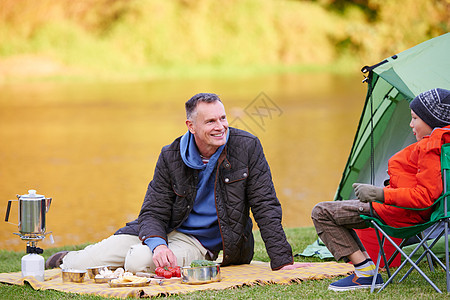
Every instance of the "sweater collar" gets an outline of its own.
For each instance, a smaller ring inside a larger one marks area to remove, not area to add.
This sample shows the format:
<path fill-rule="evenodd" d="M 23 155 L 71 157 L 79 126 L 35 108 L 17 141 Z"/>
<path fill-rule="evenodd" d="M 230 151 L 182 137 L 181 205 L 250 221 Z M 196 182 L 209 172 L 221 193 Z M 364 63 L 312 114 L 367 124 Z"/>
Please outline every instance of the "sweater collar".
<path fill-rule="evenodd" d="M 195 142 L 194 136 L 189 130 L 181 137 L 180 144 L 180 151 L 183 162 L 190 168 L 202 170 L 206 168 L 206 166 L 203 162 Z M 226 144 L 219 147 L 209 160 L 208 165 L 215 165 L 218 159 Z M 228 141 L 229 135 L 229 130 L 227 130 L 227 136 L 226 140 Z"/>

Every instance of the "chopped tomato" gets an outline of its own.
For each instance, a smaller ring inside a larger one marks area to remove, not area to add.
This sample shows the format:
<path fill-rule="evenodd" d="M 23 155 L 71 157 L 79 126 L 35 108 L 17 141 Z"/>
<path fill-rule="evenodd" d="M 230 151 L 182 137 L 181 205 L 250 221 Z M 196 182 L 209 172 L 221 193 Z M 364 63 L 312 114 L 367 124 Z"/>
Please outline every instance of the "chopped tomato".
<path fill-rule="evenodd" d="M 165 269 L 162 267 L 158 267 L 155 269 L 155 273 L 157 276 L 164 277 L 164 275 Z"/>
<path fill-rule="evenodd" d="M 164 277 L 167 279 L 171 278 L 172 276 L 172 272 L 168 270 L 165 270 L 163 276 Z"/>
<path fill-rule="evenodd" d="M 175 273 L 174 271 L 175 275 L 173 276 L 177 277 L 181 277 L 181 269 L 178 265 L 175 269 Z"/>

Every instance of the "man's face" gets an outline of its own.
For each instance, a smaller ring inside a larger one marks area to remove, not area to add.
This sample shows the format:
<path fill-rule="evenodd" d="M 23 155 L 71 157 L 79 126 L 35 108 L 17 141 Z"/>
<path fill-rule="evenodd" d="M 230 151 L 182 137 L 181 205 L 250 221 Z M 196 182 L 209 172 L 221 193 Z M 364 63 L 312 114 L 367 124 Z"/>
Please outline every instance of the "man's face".
<path fill-rule="evenodd" d="M 193 120 L 186 120 L 186 124 L 190 132 L 194 135 L 196 144 L 201 154 L 206 157 L 212 156 L 218 148 L 226 143 L 226 139 L 228 127 L 228 124 L 224 107 L 222 103 L 218 101 L 215 101 L 210 103 L 203 102 L 199 102 L 196 107 L 196 111 L 191 118 Z"/>
<path fill-rule="evenodd" d="M 427 124 L 418 116 L 415 114 L 413 110 L 411 110 L 411 119 L 410 126 L 412 129 L 417 141 L 420 141 L 423 137 L 431 134 L 432 130 L 432 128 Z"/>

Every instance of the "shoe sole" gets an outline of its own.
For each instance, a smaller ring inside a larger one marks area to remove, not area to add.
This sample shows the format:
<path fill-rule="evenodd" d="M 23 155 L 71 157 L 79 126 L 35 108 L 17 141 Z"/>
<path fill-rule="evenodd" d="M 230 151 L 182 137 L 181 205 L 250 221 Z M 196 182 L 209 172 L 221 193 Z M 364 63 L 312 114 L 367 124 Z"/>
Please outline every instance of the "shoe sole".
<path fill-rule="evenodd" d="M 328 290 L 339 291 L 346 291 L 360 289 L 364 289 L 371 288 L 371 285 L 356 285 L 358 286 L 342 287 L 330 286 L 329 285 Z M 384 285 L 382 284 L 376 284 L 375 287 L 377 289 L 382 287 Z"/>
<path fill-rule="evenodd" d="M 62 258 L 70 251 L 61 251 L 59 252 L 58 252 L 49 257 L 45 263 L 45 269 L 52 269 L 57 268 L 61 265 L 62 261 Z"/>

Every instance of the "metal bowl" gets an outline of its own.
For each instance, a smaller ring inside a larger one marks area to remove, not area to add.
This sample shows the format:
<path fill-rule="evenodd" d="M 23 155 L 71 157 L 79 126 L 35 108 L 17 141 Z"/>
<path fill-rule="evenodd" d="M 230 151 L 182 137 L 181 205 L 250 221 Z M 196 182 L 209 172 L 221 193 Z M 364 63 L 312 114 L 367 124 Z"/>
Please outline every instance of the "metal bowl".
<path fill-rule="evenodd" d="M 86 274 L 86 271 L 81 270 L 67 269 L 63 269 L 62 272 L 62 278 L 63 282 L 74 282 L 79 283 L 83 282 L 84 278 Z"/>
<path fill-rule="evenodd" d="M 97 266 L 99 267 L 95 267 L 87 268 L 87 272 L 90 279 L 94 279 L 96 275 L 100 274 L 100 271 L 104 270 L 104 271 L 108 270 L 109 267 L 107 266 Z"/>
<path fill-rule="evenodd" d="M 187 284 L 202 284 L 214 282 L 217 282 L 221 280 L 220 266 L 221 265 L 217 264 L 213 266 L 192 267 L 194 268 L 188 267 L 181 267 L 181 282 Z"/>
<path fill-rule="evenodd" d="M 117 278 L 113 277 L 100 277 L 98 278 L 94 278 L 94 282 L 97 283 L 108 283 L 110 280 L 115 279 Z"/>

